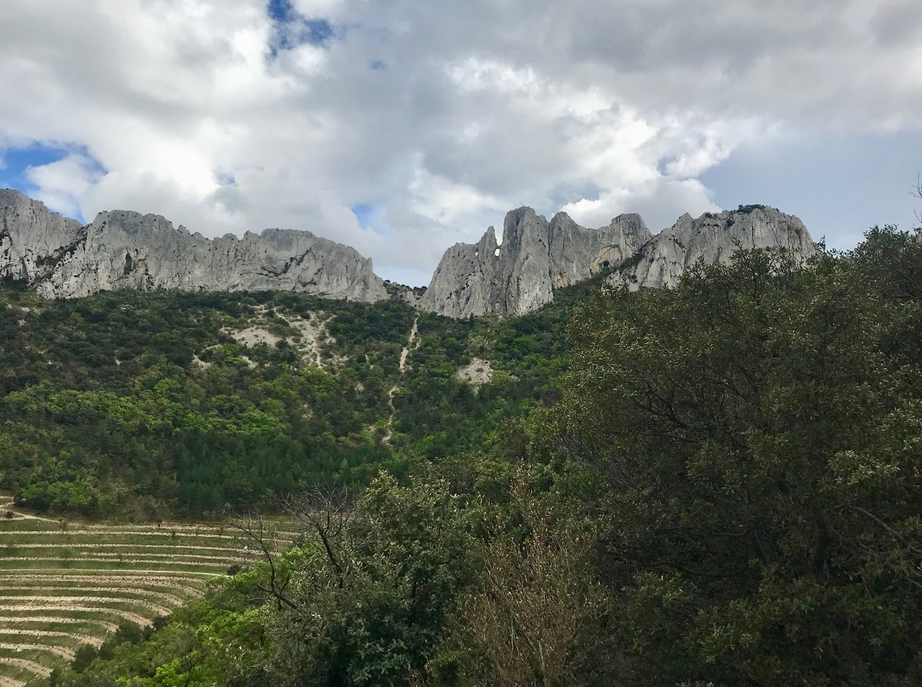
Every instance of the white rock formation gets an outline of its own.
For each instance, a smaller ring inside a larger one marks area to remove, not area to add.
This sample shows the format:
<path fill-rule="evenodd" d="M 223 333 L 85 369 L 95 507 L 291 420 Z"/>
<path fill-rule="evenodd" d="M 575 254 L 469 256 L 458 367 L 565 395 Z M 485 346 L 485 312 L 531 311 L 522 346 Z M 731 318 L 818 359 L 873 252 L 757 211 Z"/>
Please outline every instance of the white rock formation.
<path fill-rule="evenodd" d="M 491 226 L 477 245 L 457 244 L 446 251 L 425 293 L 396 285 L 388 286 L 373 273 L 372 262 L 351 248 L 303 231 L 268 229 L 261 234 L 247 233 L 241 240 L 231 235 L 212 240 L 173 225 L 160 216 L 118 211 L 101 213 L 87 227 L 49 211 L 43 204 L 12 190 L 0 190 L 0 277 L 24 280 L 48 298 L 82 297 L 105 289 L 175 289 L 194 291 L 288 290 L 339 299 L 371 302 L 393 297 L 419 308 L 453 317 L 524 314 L 552 301 L 554 291 L 612 269 L 612 280 L 633 288 L 674 286 L 686 268 L 698 261 L 727 261 L 737 249 L 784 250 L 798 260 L 815 255 L 816 248 L 801 220 L 772 208 L 751 205 L 733 212 L 707 213 L 695 220 L 686 215 L 654 238 L 638 214 L 626 214 L 613 219 L 609 226 L 591 230 L 578 225 L 562 212 L 548 221 L 525 206 L 506 215 L 501 246 Z"/>
<path fill-rule="evenodd" d="M 685 269 L 700 259 L 708 263 L 729 261 L 735 251 L 741 249 L 760 249 L 784 251 L 796 259 L 804 259 L 815 255 L 817 250 L 805 226 L 797 217 L 785 214 L 776 209 L 762 206 L 749 206 L 741 211 L 707 213 L 694 220 L 686 213 L 673 225 L 646 243 L 613 280 L 626 282 L 633 291 L 644 287 L 657 288 L 675 286 Z"/>
<path fill-rule="evenodd" d="M 478 244 L 456 244 L 445 253 L 426 292 L 418 302 L 422 309 L 453 317 L 479 316 L 492 313 L 507 315 L 526 313 L 552 301 L 554 290 L 584 280 L 605 269 L 616 266 L 635 253 L 652 235 L 637 214 L 621 215 L 608 226 L 595 230 L 579 226 L 563 213 L 559 213 L 549 222 L 530 208 L 524 207 L 508 213 L 505 219 L 502 245 L 498 245 L 492 226 Z"/>
<path fill-rule="evenodd" d="M 14 191 L 0 191 L 0 276 L 26 280 L 41 295 L 51 298 L 81 297 L 106 289 L 175 289 L 193 291 L 293 290 L 332 298 L 370 302 L 388 298 L 382 280 L 374 274 L 371 260 L 362 257 L 354 249 L 303 231 L 270 229 L 258 234 L 247 232 L 241 240 L 231 235 L 213 240 L 174 226 L 163 217 L 120 211 L 100 213 L 86 228 L 49 210 L 42 204 Z"/>
<path fill-rule="evenodd" d="M 552 300 L 554 290 L 586 279 L 605 269 L 613 269 L 612 281 L 627 283 L 631 289 L 674 286 L 685 269 L 697 261 L 728 261 L 736 250 L 753 248 L 786 251 L 798 260 L 815 255 L 815 246 L 801 220 L 772 208 L 751 206 L 737 211 L 706 214 L 695 220 L 686 214 L 671 227 L 653 238 L 638 214 L 620 215 L 608 226 L 596 230 L 584 229 L 561 212 L 549 222 L 526 207 L 509 213 L 505 220 L 503 244 L 498 246 L 492 226 L 477 245 L 457 244 L 445 253 L 418 307 L 452 317 L 491 314 L 516 315 L 531 311 Z"/>
<path fill-rule="evenodd" d="M 0 189 L 0 278 L 10 278 L 35 283 L 49 276 L 59 255 L 80 240 L 82 227 L 78 221 L 64 218 L 60 214 L 50 212 L 43 203 L 33 200 L 18 192 Z"/>

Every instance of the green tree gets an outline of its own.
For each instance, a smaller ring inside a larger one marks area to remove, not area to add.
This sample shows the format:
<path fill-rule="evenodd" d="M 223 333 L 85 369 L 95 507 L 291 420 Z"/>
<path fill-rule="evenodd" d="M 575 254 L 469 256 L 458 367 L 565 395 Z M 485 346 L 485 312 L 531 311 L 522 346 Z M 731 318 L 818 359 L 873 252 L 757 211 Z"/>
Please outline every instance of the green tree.
<path fill-rule="evenodd" d="M 274 685 L 311 685 L 335 687 L 406 686 L 415 675 L 420 675 L 445 635 L 445 622 L 472 575 L 471 536 L 460 498 L 452 495 L 445 482 L 422 478 L 403 488 L 388 474 L 376 478 L 354 505 L 331 497 L 304 500 L 294 508 L 310 543 L 279 558 L 271 554 L 271 546 L 260 545 L 267 559 L 259 572 L 265 581 L 260 584 L 273 610 L 266 624 L 271 646 L 264 663 Z"/>
<path fill-rule="evenodd" d="M 695 266 L 677 288 L 636 294 L 608 289 L 580 314 L 571 330 L 576 349 L 567 393 L 540 439 L 547 450 L 588 462 L 606 474 L 612 492 L 606 500 L 605 578 L 621 597 L 616 649 L 626 657 L 619 669 L 624 684 L 803 685 L 914 685 L 922 679 L 922 655 L 912 638 L 922 631 L 922 487 L 919 480 L 922 427 L 922 370 L 887 343 L 907 333 L 906 305 L 883 295 L 852 261 L 822 256 L 808 269 L 766 252 L 741 252 L 730 265 Z"/>

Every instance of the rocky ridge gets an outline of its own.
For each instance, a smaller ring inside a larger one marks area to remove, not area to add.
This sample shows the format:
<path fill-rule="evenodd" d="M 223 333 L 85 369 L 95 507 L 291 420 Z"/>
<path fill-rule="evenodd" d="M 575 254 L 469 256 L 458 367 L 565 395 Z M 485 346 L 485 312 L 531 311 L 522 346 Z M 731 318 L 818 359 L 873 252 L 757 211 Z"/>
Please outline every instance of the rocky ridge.
<path fill-rule="evenodd" d="M 303 231 L 276 229 L 212 239 L 173 225 L 163 217 L 120 211 L 101 213 L 87 226 L 48 210 L 44 205 L 16 191 L 0 190 L 0 278 L 23 280 L 45 298 L 72 298 L 112 289 L 212 291 L 292 290 L 330 298 L 371 302 L 395 297 L 423 310 L 457 318 L 493 314 L 518 316 L 552 301 L 555 290 L 610 271 L 612 281 L 636 289 L 674 286 L 686 268 L 698 261 L 727 261 L 735 250 L 754 248 L 784 251 L 801 260 L 816 254 L 816 247 L 800 219 L 757 204 L 694 218 L 687 214 L 657 236 L 652 235 L 638 214 L 623 214 L 597 230 L 581 227 L 563 212 L 548 220 L 526 206 L 506 214 L 501 244 L 491 226 L 477 244 L 456 244 L 445 252 L 426 290 L 386 283 L 374 274 L 371 261 L 351 248 Z"/>
<path fill-rule="evenodd" d="M 631 290 L 675 286 L 685 269 L 700 260 L 709 263 L 728 260 L 737 249 L 759 249 L 783 251 L 797 259 L 806 259 L 816 254 L 816 247 L 803 223 L 796 217 L 765 206 L 742 206 L 736 211 L 725 211 L 718 213 L 707 213 L 696 219 L 685 213 L 676 223 L 648 241 L 637 252 L 613 277 L 613 281 L 626 283 Z"/>
<path fill-rule="evenodd" d="M 638 214 L 616 216 L 608 226 L 593 230 L 582 227 L 560 212 L 549 221 L 525 206 L 506 215 L 502 245 L 498 243 L 492 226 L 478 244 L 456 244 L 445 253 L 419 306 L 423 309 L 454 317 L 479 316 L 489 314 L 516 315 L 531 311 L 552 300 L 554 290 L 589 278 L 603 271 L 612 271 L 611 280 L 634 290 L 644 287 L 658 288 L 675 285 L 686 268 L 698 261 L 727 261 L 737 249 L 755 248 L 786 251 L 796 258 L 809 258 L 817 250 L 801 220 L 764 206 L 742 206 L 736 211 L 704 214 L 696 220 L 686 213 L 671 227 L 653 237 Z"/>
<path fill-rule="evenodd" d="M 230 235 L 212 240 L 178 227 L 159 216 L 120 211 L 100 213 L 93 222 L 85 226 L 49 211 L 44 205 L 15 191 L 1 190 L 0 195 L 0 277 L 24 280 L 42 296 L 53 298 L 81 297 L 103 290 L 126 289 L 150 290 L 167 289 L 198 291 L 290 290 L 339 299 L 372 302 L 388 298 L 382 280 L 374 274 L 372 262 L 351 248 L 303 231 L 268 229 L 259 234 L 247 232 L 242 239 Z"/>
<path fill-rule="evenodd" d="M 603 270 L 615 267 L 636 252 L 653 237 L 638 214 L 626 214 L 613 219 L 609 226 L 594 230 L 579 226 L 566 213 L 558 213 L 549 221 L 530 208 L 524 207 L 508 213 L 505 220 L 502 245 L 498 243 L 492 226 L 477 244 L 456 244 L 446 252 L 435 272 L 429 287 L 418 303 L 422 309 L 453 317 L 480 316 L 488 314 L 516 315 L 531 311 L 551 301 L 555 290 L 587 279 Z"/>

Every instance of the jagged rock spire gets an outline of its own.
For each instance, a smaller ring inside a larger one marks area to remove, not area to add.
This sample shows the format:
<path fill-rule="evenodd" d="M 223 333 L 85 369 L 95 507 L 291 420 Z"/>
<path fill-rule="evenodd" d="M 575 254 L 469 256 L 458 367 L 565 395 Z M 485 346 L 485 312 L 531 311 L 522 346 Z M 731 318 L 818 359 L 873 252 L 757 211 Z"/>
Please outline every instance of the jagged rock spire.
<path fill-rule="evenodd" d="M 421 308 L 452 317 L 480 316 L 487 314 L 521 314 L 535 309 L 552 300 L 554 289 L 584 280 L 604 269 L 621 263 L 626 257 L 634 254 L 651 236 L 642 219 L 634 214 L 618 216 L 609 226 L 594 230 L 578 226 L 566 213 L 557 213 L 550 222 L 530 208 L 523 207 L 506 214 L 502 244 L 497 246 L 494 230 L 490 228 L 478 244 L 457 244 L 446 251 L 420 304 Z"/>

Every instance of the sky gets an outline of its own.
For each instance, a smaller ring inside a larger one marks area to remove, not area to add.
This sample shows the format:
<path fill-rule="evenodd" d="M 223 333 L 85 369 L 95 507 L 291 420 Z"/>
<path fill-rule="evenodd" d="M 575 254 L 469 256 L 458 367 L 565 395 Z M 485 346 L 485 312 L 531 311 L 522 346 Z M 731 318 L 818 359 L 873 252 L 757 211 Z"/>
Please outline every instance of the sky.
<path fill-rule="evenodd" d="M 209 237 L 279 227 L 303 229 L 350 245 L 373 259 L 378 275 L 410 285 L 425 285 L 444 250 L 456 242 L 474 242 L 511 209 L 527 204 L 547 216 L 563 209 L 583 226 L 600 227 L 622 212 L 640 212 L 655 233 L 681 216 L 761 202 L 801 217 L 814 237 L 847 250 L 875 223 L 913 227 L 922 201 L 910 195 L 922 170 L 922 5 L 916 0 L 284 0 L 0 0 L 4 36 L 0 42 L 0 185 L 20 189 L 64 214 L 89 222 L 101 210 L 126 209 L 159 214 Z"/>

